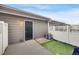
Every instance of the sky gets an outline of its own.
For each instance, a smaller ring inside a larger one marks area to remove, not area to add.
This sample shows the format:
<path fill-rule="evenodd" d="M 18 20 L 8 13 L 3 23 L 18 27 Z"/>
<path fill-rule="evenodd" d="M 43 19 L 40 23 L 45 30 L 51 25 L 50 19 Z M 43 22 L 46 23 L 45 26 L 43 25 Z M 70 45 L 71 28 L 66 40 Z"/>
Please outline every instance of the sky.
<path fill-rule="evenodd" d="M 76 24 L 77 25 L 78 24 L 79 26 L 79 4 L 8 4 L 9 6 L 19 9 L 30 12 L 41 15 L 47 17 L 52 18 L 50 19 L 58 21 L 63 22 L 69 24 Z"/>

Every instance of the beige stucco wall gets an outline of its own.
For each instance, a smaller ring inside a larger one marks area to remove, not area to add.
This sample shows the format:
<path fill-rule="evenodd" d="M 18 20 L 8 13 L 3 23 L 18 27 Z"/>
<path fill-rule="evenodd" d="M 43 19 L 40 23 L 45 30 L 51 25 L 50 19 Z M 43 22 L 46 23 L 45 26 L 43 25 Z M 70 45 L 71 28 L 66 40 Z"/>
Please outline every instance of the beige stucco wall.
<path fill-rule="evenodd" d="M 33 23 L 33 38 L 36 38 L 44 36 L 45 32 L 46 34 L 48 30 L 48 25 L 46 21 L 40 21 L 36 20 L 32 19 L 34 20 L 21 17 L 15 16 L 14 16 L 6 14 L 4 14 L 0 13 L 0 21 L 6 21 L 4 22 L 8 23 L 8 31 L 9 41 L 8 39 L 9 43 L 13 43 L 20 42 L 20 40 L 25 40 L 25 22 L 23 21 L 32 21 Z"/>

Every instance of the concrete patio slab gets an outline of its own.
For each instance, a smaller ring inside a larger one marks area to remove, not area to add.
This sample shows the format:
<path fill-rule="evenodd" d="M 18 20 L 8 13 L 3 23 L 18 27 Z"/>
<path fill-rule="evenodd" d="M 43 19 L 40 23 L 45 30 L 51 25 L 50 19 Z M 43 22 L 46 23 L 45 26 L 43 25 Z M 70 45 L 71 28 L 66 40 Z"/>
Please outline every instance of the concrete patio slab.
<path fill-rule="evenodd" d="M 51 55 L 53 54 L 46 49 L 40 45 L 34 40 L 31 40 L 21 43 L 10 45 L 8 46 L 7 50 L 6 50 L 4 55 Z"/>
<path fill-rule="evenodd" d="M 51 41 L 45 38 L 38 38 L 34 40 L 41 44 L 46 42 Z"/>

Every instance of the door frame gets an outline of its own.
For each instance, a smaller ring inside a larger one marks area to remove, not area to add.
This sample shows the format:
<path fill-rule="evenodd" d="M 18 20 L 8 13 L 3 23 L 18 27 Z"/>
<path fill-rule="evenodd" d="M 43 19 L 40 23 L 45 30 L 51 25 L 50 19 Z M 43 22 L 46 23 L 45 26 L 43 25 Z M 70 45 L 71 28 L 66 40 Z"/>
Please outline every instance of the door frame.
<path fill-rule="evenodd" d="M 24 20 L 24 41 L 26 41 L 25 34 L 26 34 L 25 31 L 25 22 L 27 21 L 28 22 L 32 22 L 32 40 L 34 36 L 33 35 L 33 21 L 31 20 Z"/>

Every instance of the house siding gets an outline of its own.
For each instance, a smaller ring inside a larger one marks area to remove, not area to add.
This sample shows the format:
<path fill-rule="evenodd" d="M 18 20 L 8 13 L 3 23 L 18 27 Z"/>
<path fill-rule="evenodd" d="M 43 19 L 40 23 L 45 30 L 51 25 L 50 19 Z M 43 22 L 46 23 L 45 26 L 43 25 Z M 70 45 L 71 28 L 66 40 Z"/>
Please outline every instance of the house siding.
<path fill-rule="evenodd" d="M 42 21 L 40 21 L 36 20 L 35 22 L 34 20 L 33 30 L 34 34 L 33 32 L 34 38 L 36 38 L 43 37 L 47 32 L 48 34 L 48 22 Z"/>
<path fill-rule="evenodd" d="M 25 21 L 32 21 L 33 23 L 33 38 L 37 38 L 45 36 L 43 35 L 48 32 L 48 25 L 47 21 L 40 21 L 42 20 L 38 21 L 40 20 L 29 19 L 22 17 L 18 16 L 14 16 L 2 13 L 0 13 L 0 21 L 4 21 L 4 22 L 8 23 L 8 34 L 9 38 L 8 36 L 9 40 L 8 38 L 9 44 L 14 43 L 20 42 L 22 39 L 24 42 L 25 38 Z"/>
<path fill-rule="evenodd" d="M 9 40 L 8 38 L 9 44 L 11 43 L 15 43 L 21 41 L 19 40 L 24 40 L 24 23 L 24 19 L 20 17 L 13 16 L 5 14 L 1 14 L 0 12 L 0 21 L 4 21 L 4 22 L 8 23 L 8 31 L 9 29 L 8 34 L 8 36 Z M 19 22 L 22 22 L 23 24 L 21 25 L 20 26 Z"/>

